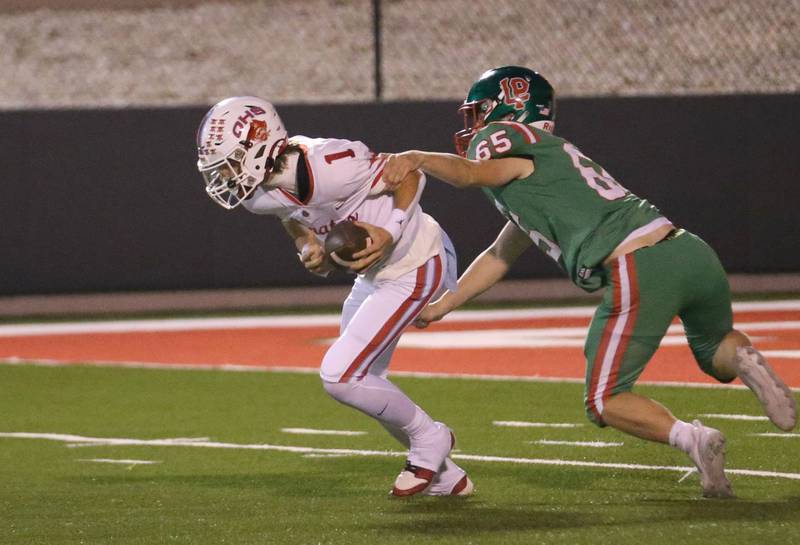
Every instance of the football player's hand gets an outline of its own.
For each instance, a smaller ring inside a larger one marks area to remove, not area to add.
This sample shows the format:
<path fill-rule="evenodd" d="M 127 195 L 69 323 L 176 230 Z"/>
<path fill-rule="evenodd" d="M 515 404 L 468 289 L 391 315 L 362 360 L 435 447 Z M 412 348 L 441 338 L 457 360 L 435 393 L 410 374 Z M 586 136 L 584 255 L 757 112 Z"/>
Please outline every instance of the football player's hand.
<path fill-rule="evenodd" d="M 382 179 L 388 190 L 394 190 L 406 177 L 411 172 L 418 169 L 421 163 L 421 157 L 416 151 L 407 151 L 397 154 L 381 154 L 381 156 L 387 159 L 383 172 Z"/>
<path fill-rule="evenodd" d="M 427 327 L 432 322 L 439 321 L 446 315 L 446 311 L 441 307 L 444 305 L 433 303 L 424 308 L 415 320 L 414 325 L 416 328 L 423 329 Z"/>
<path fill-rule="evenodd" d="M 386 230 L 380 227 L 367 223 L 355 221 L 354 224 L 367 230 L 369 237 L 367 246 L 365 249 L 353 254 L 354 262 L 350 265 L 350 269 L 358 273 L 364 272 L 375 263 L 385 257 L 391 252 L 393 241 L 391 234 Z"/>
<path fill-rule="evenodd" d="M 320 276 L 327 276 L 330 272 L 332 268 L 331 264 L 326 260 L 324 250 L 321 244 L 317 241 L 313 241 L 305 244 L 298 254 L 301 262 L 308 271 Z"/>

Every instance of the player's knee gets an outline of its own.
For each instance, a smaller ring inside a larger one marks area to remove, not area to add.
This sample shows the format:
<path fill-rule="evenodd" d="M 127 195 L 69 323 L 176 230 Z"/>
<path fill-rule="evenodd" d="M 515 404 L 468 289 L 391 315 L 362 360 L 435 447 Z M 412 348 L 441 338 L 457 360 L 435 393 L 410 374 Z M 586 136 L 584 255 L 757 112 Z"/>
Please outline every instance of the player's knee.
<path fill-rule="evenodd" d="M 351 396 L 351 392 L 353 388 L 353 384 L 346 382 L 336 382 L 325 380 L 323 377 L 322 382 L 324 390 L 334 399 L 344 404 Z"/>
<path fill-rule="evenodd" d="M 734 329 L 723 335 L 721 340 L 706 347 L 701 343 L 692 343 L 692 350 L 699 365 L 702 370 L 722 383 L 731 382 L 736 376 L 736 366 L 735 361 L 738 349 L 751 345 L 750 339 L 746 334 Z"/>
<path fill-rule="evenodd" d="M 723 337 L 718 342 L 712 356 L 713 363 L 718 365 L 731 361 L 735 358 L 737 349 L 742 347 L 751 346 L 751 342 L 748 336 L 742 332 L 734 329 L 721 336 Z"/>
<path fill-rule="evenodd" d="M 366 344 L 355 335 L 343 335 L 335 342 L 330 346 L 323 358 L 320 368 L 320 375 L 323 380 L 331 382 L 339 382 L 344 375 L 351 375 L 354 370 L 350 368 L 363 350 Z"/>
<path fill-rule="evenodd" d="M 594 400 L 586 398 L 584 400 L 584 408 L 585 414 L 589 421 L 599 427 L 605 427 L 606 425 L 603 421 L 601 412 Z"/>
<path fill-rule="evenodd" d="M 323 381 L 335 383 L 339 381 L 343 374 L 346 372 L 349 360 L 341 347 L 334 344 L 329 349 L 323 358 L 320 368 L 320 375 Z"/>
<path fill-rule="evenodd" d="M 381 407 L 385 407 L 384 399 L 382 396 L 378 401 L 379 407 L 376 407 L 376 401 L 374 397 L 369 395 L 369 392 L 364 390 L 362 381 L 355 380 L 347 382 L 336 382 L 323 380 L 322 383 L 325 390 L 333 399 L 342 404 L 361 411 L 371 416 L 375 416 L 375 414 Z"/>

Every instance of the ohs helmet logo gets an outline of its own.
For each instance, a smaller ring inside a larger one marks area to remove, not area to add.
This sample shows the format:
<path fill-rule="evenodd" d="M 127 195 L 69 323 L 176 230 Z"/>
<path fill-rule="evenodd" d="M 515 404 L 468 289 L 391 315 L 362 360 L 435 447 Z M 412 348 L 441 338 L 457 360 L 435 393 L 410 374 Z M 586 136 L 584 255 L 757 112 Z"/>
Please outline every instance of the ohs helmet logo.
<path fill-rule="evenodd" d="M 245 113 L 238 117 L 232 128 L 233 135 L 237 138 L 241 138 L 243 129 L 248 125 L 251 120 L 254 120 L 255 116 L 266 114 L 266 111 L 257 106 L 247 106 Z M 265 128 L 266 130 L 266 123 Z"/>
<path fill-rule="evenodd" d="M 529 92 L 530 86 L 529 82 L 525 79 L 521 77 L 503 78 L 500 83 L 503 93 L 503 102 L 507 105 L 513 105 L 515 109 L 520 110 L 525 109 L 525 104 L 531 97 Z"/>
<path fill-rule="evenodd" d="M 266 122 L 261 120 L 253 120 L 249 127 L 246 139 L 240 142 L 245 146 L 246 149 L 250 149 L 255 143 L 264 142 L 268 139 L 270 133 Z"/>
<path fill-rule="evenodd" d="M 267 140 L 270 132 L 267 127 L 267 122 L 260 120 L 254 120 L 250 125 L 246 139 L 249 142 L 253 143 L 258 142 L 262 142 Z"/>

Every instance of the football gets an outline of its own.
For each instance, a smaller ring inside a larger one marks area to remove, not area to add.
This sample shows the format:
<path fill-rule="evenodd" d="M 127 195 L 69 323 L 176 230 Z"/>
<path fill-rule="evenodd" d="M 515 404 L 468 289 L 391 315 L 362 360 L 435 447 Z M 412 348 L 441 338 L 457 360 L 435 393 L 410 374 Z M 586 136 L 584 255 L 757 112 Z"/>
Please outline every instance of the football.
<path fill-rule="evenodd" d="M 344 221 L 337 224 L 333 227 L 325 240 L 324 247 L 326 256 L 330 257 L 335 252 L 336 256 L 341 260 L 348 261 L 353 261 L 353 255 L 367 247 L 369 238 L 368 232 L 363 228 L 356 225 L 350 221 Z M 332 263 L 340 268 L 347 268 L 334 260 L 330 259 Z"/>

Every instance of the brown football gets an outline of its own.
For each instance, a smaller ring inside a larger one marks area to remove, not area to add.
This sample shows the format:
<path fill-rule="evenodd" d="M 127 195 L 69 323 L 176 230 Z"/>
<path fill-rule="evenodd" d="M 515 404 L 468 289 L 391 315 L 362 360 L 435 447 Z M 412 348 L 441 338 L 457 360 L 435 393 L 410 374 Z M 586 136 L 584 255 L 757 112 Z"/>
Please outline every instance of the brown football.
<path fill-rule="evenodd" d="M 324 244 L 325 254 L 329 257 L 334 251 L 341 260 L 349 261 L 353 261 L 353 254 L 366 248 L 369 236 L 366 230 L 349 221 L 344 221 L 335 225 L 327 236 Z M 331 262 L 340 268 L 343 268 L 332 260 Z"/>

